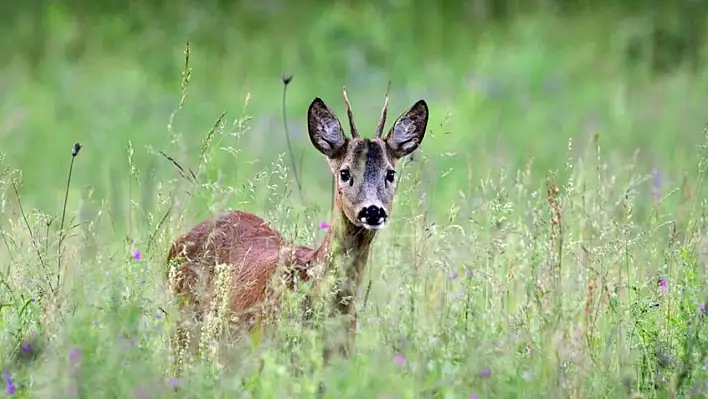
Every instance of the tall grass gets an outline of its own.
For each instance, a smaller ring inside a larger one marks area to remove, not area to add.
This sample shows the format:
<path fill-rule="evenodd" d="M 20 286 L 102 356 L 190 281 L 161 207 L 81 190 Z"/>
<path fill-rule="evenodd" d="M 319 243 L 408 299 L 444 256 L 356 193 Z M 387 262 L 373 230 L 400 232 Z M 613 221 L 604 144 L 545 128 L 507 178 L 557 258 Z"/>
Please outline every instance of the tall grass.
<path fill-rule="evenodd" d="M 77 212 L 80 218 L 63 234 L 51 215 L 21 208 L 22 194 L 5 188 L 16 183 L 17 172 L 3 172 L 3 241 L 6 251 L 2 296 L 3 347 L 7 351 L 2 364 L 19 397 L 72 397 L 76 396 L 139 397 L 311 397 L 322 380 L 334 397 L 672 397 L 705 392 L 708 341 L 703 327 L 706 301 L 705 267 L 708 261 L 704 198 L 698 197 L 708 160 L 708 141 L 698 148 L 696 177 L 680 187 L 657 186 L 649 217 L 638 221 L 634 216 L 640 186 L 654 178 L 638 170 L 634 163 L 606 160 L 596 135 L 579 157 L 569 142 L 563 173 L 549 173 L 545 181 L 532 178 L 530 164 L 516 171 L 498 167 L 482 179 L 466 181 L 469 191 L 452 203 L 444 219 L 429 217 L 436 192 L 425 188 L 429 156 L 425 149 L 403 168 L 392 225 L 378 237 L 366 279 L 372 281 L 369 301 L 361 306 L 356 355 L 348 362 L 322 367 L 319 333 L 292 319 L 267 334 L 257 347 L 214 341 L 204 357 L 187 361 L 185 374 L 177 381 L 168 374 L 173 355 L 167 342 L 174 314 L 164 279 L 164 254 L 170 240 L 196 220 L 192 209 L 209 205 L 209 213 L 225 208 L 231 192 L 240 191 L 249 200 L 238 207 L 254 207 L 289 239 L 314 246 L 321 236 L 313 210 L 297 211 L 286 201 L 292 192 L 288 169 L 282 156 L 237 188 L 207 177 L 216 151 L 226 152 L 237 166 L 243 153 L 222 143 L 249 133 L 247 117 L 222 118 L 207 134 L 195 170 L 156 182 L 140 180 L 141 171 L 130 164 L 132 148 L 128 148 L 127 161 L 131 166 L 131 189 L 118 195 L 129 199 L 127 219 L 132 227 L 123 241 L 114 239 L 110 209 L 103 203 L 92 210 L 87 202 Z M 676 197 L 677 207 L 664 206 L 668 197 Z M 46 270 L 61 260 L 66 269 Z M 77 156 L 75 168 L 89 168 Z M 472 211 L 460 214 L 466 204 Z"/>
<path fill-rule="evenodd" d="M 395 115 L 411 97 L 426 96 L 433 114 L 422 150 L 399 167 L 400 182 L 391 223 L 376 239 L 360 299 L 356 354 L 350 361 L 322 366 L 320 332 L 294 319 L 301 290 L 285 298 L 282 323 L 253 340 L 203 339 L 204 357 L 184 360 L 185 372 L 177 380 L 170 373 L 175 354 L 168 342 L 176 313 L 165 279 L 165 253 L 171 241 L 201 219 L 233 207 L 256 212 L 295 243 L 316 246 L 325 234 L 319 223 L 329 215 L 331 181 L 325 163 L 304 138 L 303 105 L 315 95 L 334 98 L 345 82 L 361 125 L 377 117 L 366 100 L 380 107 L 385 79 L 375 69 L 356 64 L 357 50 L 313 39 L 309 61 L 291 61 L 298 67 L 286 101 L 294 148 L 288 153 L 280 125 L 281 72 L 269 67 L 268 46 L 244 47 L 250 59 L 235 63 L 253 83 L 239 82 L 217 56 L 194 44 L 190 65 L 172 56 L 183 47 L 155 32 L 151 39 L 165 46 L 152 62 L 177 66 L 141 66 L 138 50 L 109 53 L 91 48 L 82 65 L 52 54 L 38 81 L 12 65 L 3 77 L 13 90 L 2 102 L 0 179 L 0 344 L 6 389 L 18 397 L 313 397 L 322 382 L 331 397 L 423 398 L 520 397 L 705 397 L 708 387 L 706 319 L 708 248 L 704 178 L 708 160 L 708 135 L 702 128 L 703 75 L 681 71 L 654 81 L 639 71 L 623 69 L 613 43 L 581 41 L 605 29 L 601 18 L 580 17 L 594 24 L 566 24 L 549 15 L 535 15 L 479 39 L 471 51 L 462 29 L 447 51 L 425 62 L 404 42 L 379 14 L 364 7 L 360 15 L 339 4 L 308 29 L 315 39 L 340 26 L 380 47 L 368 51 L 401 54 L 402 60 L 382 67 L 394 74 L 390 112 Z M 71 185 L 65 190 L 72 146 L 78 140 L 85 146 L 74 160 Z M 58 14 L 51 29 L 71 31 L 73 16 Z M 291 158 L 300 173 L 303 198 L 298 197 Z M 173 76 L 168 90 L 151 76 Z M 378 29 L 353 29 L 368 17 Z M 300 49 L 281 58 L 299 60 Z M 566 26 L 567 37 L 557 37 L 558 26 Z M 227 48 L 247 42 L 239 36 Z"/>

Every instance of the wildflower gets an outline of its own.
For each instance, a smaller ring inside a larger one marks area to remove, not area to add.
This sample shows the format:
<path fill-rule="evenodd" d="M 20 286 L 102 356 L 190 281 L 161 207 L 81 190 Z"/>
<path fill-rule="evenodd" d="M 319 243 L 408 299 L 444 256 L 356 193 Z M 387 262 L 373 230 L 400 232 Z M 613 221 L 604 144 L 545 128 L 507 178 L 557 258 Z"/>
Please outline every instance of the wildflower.
<path fill-rule="evenodd" d="M 81 356 L 82 356 L 82 352 L 80 348 L 72 348 L 69 354 L 69 358 L 72 362 L 80 360 Z"/>
<path fill-rule="evenodd" d="M 704 313 L 706 312 L 706 305 L 704 304 L 700 304 L 698 308 L 699 312 Z"/>
<path fill-rule="evenodd" d="M 491 370 L 489 369 L 484 369 L 480 372 L 480 376 L 483 378 L 487 378 L 491 376 Z"/>
<path fill-rule="evenodd" d="M 138 250 L 137 250 L 133 252 L 132 257 L 134 260 L 139 261 L 141 258 L 141 252 Z"/>
<path fill-rule="evenodd" d="M 472 394 L 469 398 L 470 399 L 477 399 L 480 397 L 476 394 Z"/>
<path fill-rule="evenodd" d="M 395 356 L 394 361 L 394 363 L 399 366 L 403 366 L 405 362 L 405 357 L 403 354 L 399 353 Z"/>
<path fill-rule="evenodd" d="M 29 352 L 31 348 L 29 343 L 26 342 L 21 344 L 21 350 L 24 352 Z"/>
<path fill-rule="evenodd" d="M 661 278 L 658 283 L 659 287 L 660 295 L 665 295 L 668 293 L 668 289 L 666 281 L 664 278 Z"/>
<path fill-rule="evenodd" d="M 471 277 L 472 273 L 470 269 L 466 269 L 465 271 L 465 275 L 467 278 Z"/>
<path fill-rule="evenodd" d="M 329 227 L 329 225 L 327 221 L 322 221 L 320 224 L 320 229 L 328 229 Z"/>
<path fill-rule="evenodd" d="M 172 378 L 168 383 L 169 386 L 175 388 L 177 388 L 181 386 L 181 384 L 180 380 L 176 378 Z"/>
<path fill-rule="evenodd" d="M 13 380 L 10 372 L 6 370 L 3 374 L 3 375 L 5 382 L 7 395 L 8 394 L 12 396 L 16 393 L 16 387 Z"/>

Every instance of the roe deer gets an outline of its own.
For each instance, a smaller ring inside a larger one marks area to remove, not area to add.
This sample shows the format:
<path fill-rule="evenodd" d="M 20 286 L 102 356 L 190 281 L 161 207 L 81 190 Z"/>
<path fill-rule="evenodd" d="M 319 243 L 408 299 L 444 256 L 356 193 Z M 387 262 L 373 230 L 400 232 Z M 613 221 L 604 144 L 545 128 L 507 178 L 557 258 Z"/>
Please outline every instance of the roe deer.
<path fill-rule="evenodd" d="M 326 347 L 324 355 L 326 360 L 335 352 L 347 356 L 349 347 L 353 340 L 356 326 L 355 296 L 360 285 L 372 242 L 377 231 L 385 226 L 390 217 L 396 188 L 395 167 L 399 159 L 410 154 L 418 148 L 425 135 L 429 113 L 426 101 L 420 100 L 400 116 L 386 135 L 382 137 L 388 106 L 388 92 L 386 96 L 373 139 L 359 137 L 346 91 L 343 87 L 343 94 L 352 138 L 346 137 L 339 119 L 318 96 L 309 107 L 307 117 L 309 137 L 314 147 L 325 156 L 336 179 L 336 191 L 331 224 L 322 244 L 316 249 L 291 244 L 259 217 L 242 211 L 231 211 L 201 223 L 171 245 L 167 260 L 178 262 L 172 286 L 173 293 L 183 299 L 180 306 L 188 305 L 196 311 L 197 319 L 201 319 L 208 310 L 214 292 L 215 264 L 227 264 L 232 272 L 229 288 L 229 309 L 239 319 L 237 323 L 249 328 L 268 306 L 263 306 L 269 299 L 269 285 L 281 264 L 303 282 L 312 279 L 313 266 L 317 266 L 325 273 L 334 272 L 336 289 L 332 294 L 332 309 L 346 331 L 346 342 L 334 348 Z M 178 348 L 185 344 L 185 333 L 178 324 L 173 343 Z M 205 298 L 199 299 L 196 291 L 197 282 L 205 278 Z"/>

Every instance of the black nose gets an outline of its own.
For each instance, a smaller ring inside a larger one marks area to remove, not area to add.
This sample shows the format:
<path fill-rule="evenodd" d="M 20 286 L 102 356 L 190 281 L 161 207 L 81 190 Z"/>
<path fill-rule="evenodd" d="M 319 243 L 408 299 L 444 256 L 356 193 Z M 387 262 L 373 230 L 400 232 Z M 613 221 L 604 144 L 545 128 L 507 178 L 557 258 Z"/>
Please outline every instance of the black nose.
<path fill-rule="evenodd" d="M 373 205 L 365 208 L 362 208 L 358 214 L 358 219 L 363 222 L 369 225 L 374 226 L 384 223 L 387 216 L 385 210 L 380 207 Z"/>

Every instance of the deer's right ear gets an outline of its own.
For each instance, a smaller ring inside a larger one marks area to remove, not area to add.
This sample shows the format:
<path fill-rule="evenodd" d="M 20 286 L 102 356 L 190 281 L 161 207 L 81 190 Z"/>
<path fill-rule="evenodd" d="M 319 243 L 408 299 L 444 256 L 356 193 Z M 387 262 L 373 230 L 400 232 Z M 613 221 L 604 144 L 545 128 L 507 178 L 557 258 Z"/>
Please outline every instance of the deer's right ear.
<path fill-rule="evenodd" d="M 333 112 L 329 109 L 321 99 L 318 97 L 313 100 L 308 110 L 308 130 L 311 141 L 314 147 L 321 153 L 329 158 L 333 158 L 346 146 L 346 139 L 340 122 Z"/>

